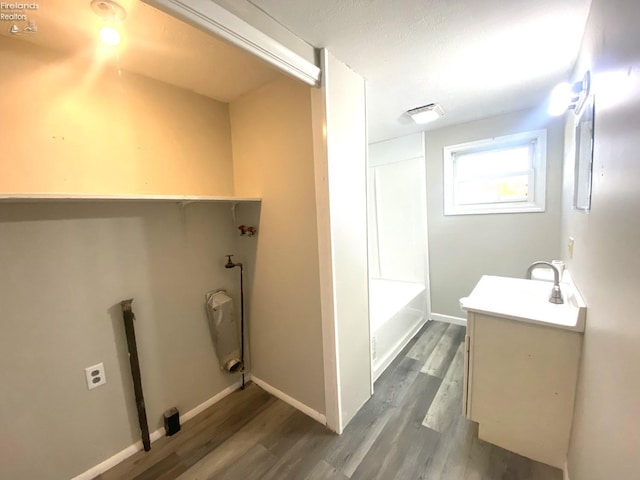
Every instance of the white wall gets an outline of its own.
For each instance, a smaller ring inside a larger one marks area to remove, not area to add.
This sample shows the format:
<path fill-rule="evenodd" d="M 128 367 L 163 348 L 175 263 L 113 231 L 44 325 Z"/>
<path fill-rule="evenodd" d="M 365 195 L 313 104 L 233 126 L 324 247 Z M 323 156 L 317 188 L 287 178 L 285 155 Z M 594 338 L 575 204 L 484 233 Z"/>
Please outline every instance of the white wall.
<path fill-rule="evenodd" d="M 174 405 L 184 414 L 223 390 L 236 380 L 220 373 L 207 326 L 203 293 L 214 288 L 227 288 L 237 298 L 237 279 L 221 266 L 236 240 L 228 205 L 190 204 L 183 209 L 175 203 L 77 203 L 0 204 L 0 305 L 2 310 L 0 419 L 3 425 L 0 443 L 0 478 L 72 478 L 140 440 L 119 302 L 133 296 L 143 381 L 150 430 L 162 426 L 161 412 Z M 0 37 L 0 109 L 3 113 L 0 141 L 6 148 L 0 159 L 0 193 L 43 193 L 232 195 L 233 179 L 228 105 L 150 79 L 105 69 L 8 37 Z M 84 368 L 104 361 L 107 385 L 88 392 L 84 377 Z"/>
<path fill-rule="evenodd" d="M 327 418 L 328 426 L 340 433 L 371 394 L 371 373 L 369 331 L 368 300 L 366 183 L 366 145 L 365 80 L 325 50 L 323 50 L 323 87 L 312 92 L 314 146 L 321 286 L 323 337 Z"/>
<path fill-rule="evenodd" d="M 190 204 L 183 209 L 176 203 L 46 203 L 0 204 L 0 299 L 2 322 L 0 341 L 1 422 L 0 477 L 8 479 L 72 478 L 140 440 L 138 423 L 121 311 L 119 302 L 132 297 L 145 403 L 151 432 L 162 426 L 162 412 L 175 405 L 183 415 L 239 379 L 223 374 L 218 366 L 204 308 L 204 294 L 210 289 L 225 288 L 238 300 L 237 278 L 224 268 L 224 256 L 236 242 L 228 205 Z M 107 385 L 88 391 L 83 368 L 104 362 Z"/>
<path fill-rule="evenodd" d="M 637 182 L 640 177 L 640 32 L 640 4 L 634 0 L 593 0 L 574 78 L 579 79 L 587 68 L 591 68 L 595 98 L 595 139 L 592 208 L 588 214 L 572 211 L 573 185 L 573 119 L 569 113 L 563 203 L 562 241 L 564 258 L 588 306 L 582 357 L 568 462 L 570 480 L 637 479 L 640 471 L 640 458 L 637 451 L 640 439 L 638 406 L 640 402 L 640 324 L 638 320 L 640 279 L 640 189 Z M 574 256 L 570 259 L 565 246 L 570 235 L 575 239 Z"/>
<path fill-rule="evenodd" d="M 113 67 L 95 65 L 77 58 L 53 52 L 17 39 L 0 36 L 0 110 L 3 115 L 0 143 L 7 146 L 6 154 L 0 155 L 0 193 L 154 194 L 233 195 L 233 186 L 229 116 L 226 104 L 141 76 L 124 72 L 120 76 Z"/>
<path fill-rule="evenodd" d="M 412 135 L 369 145 L 368 170 L 369 265 L 371 277 L 411 282 L 426 283 L 426 207 L 424 147 L 423 134 Z"/>
<path fill-rule="evenodd" d="M 463 318 L 463 313 L 459 307 L 459 298 L 467 296 L 483 274 L 517 277 L 523 277 L 529 264 L 537 260 L 551 260 L 560 257 L 559 240 L 560 230 L 563 141 L 562 121 L 558 119 L 550 120 L 543 110 L 531 110 L 512 113 L 426 132 L 427 190 L 429 259 L 432 313 Z M 443 216 L 443 148 L 447 146 L 547 127 L 546 211 L 541 213 L 495 214 Z"/>
<path fill-rule="evenodd" d="M 317 412 L 324 415 L 323 361 L 320 301 L 320 286 L 314 179 L 314 164 L 311 122 L 311 88 L 295 80 L 285 79 L 267 85 L 242 97 L 230 105 L 236 196 L 262 196 L 259 231 L 256 238 L 255 262 L 237 258 L 247 263 L 248 287 L 252 290 L 248 306 L 250 310 L 250 339 L 253 375 Z"/>

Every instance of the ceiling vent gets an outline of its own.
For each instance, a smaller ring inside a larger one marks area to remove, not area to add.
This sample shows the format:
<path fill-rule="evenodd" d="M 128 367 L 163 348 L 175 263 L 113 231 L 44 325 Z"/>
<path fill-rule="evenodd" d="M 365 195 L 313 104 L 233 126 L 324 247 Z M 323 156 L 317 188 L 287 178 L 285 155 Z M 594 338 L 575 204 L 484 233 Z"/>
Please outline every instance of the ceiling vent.
<path fill-rule="evenodd" d="M 421 124 L 427 123 L 435 120 L 443 116 L 445 112 L 442 107 L 438 104 L 433 103 L 427 105 L 411 109 L 406 112 L 416 123 Z"/>

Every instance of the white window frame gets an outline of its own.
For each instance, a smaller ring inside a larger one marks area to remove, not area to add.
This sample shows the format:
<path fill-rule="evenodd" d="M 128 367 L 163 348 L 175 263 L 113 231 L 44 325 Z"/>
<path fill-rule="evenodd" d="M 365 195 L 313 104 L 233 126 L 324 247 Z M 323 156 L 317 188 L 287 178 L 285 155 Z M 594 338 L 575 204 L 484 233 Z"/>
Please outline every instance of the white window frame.
<path fill-rule="evenodd" d="M 542 129 L 471 142 L 448 146 L 444 148 L 444 167 L 443 171 L 444 191 L 444 215 L 462 215 L 485 214 L 540 212 L 545 212 L 546 182 L 546 157 L 547 153 L 546 140 L 546 129 Z M 534 145 L 529 172 L 529 186 L 527 199 L 522 201 L 512 201 L 456 205 L 454 193 L 455 185 L 455 160 L 457 155 L 503 149 L 510 146 L 522 145 L 530 142 Z"/>

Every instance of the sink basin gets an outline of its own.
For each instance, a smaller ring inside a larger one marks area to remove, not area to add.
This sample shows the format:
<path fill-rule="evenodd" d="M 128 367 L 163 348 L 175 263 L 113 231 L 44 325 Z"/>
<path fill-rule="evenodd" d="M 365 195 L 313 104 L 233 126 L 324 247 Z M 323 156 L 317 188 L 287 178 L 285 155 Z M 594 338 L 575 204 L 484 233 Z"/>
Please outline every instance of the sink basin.
<path fill-rule="evenodd" d="M 462 310 L 489 314 L 495 316 L 544 325 L 573 331 L 584 332 L 586 317 L 586 306 L 569 273 L 565 272 L 563 280 L 560 285 L 564 304 L 553 304 L 548 301 L 552 285 L 546 281 L 484 275 L 469 296 L 460 300 Z"/>

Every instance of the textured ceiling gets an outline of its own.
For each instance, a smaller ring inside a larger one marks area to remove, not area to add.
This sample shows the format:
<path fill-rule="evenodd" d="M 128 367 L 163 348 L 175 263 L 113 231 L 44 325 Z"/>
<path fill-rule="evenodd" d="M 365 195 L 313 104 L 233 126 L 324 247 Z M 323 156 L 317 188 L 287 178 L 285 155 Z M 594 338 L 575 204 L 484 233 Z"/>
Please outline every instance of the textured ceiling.
<path fill-rule="evenodd" d="M 591 0 L 295 0 L 250 0 L 256 5 L 300 37 L 316 47 L 326 47 L 338 58 L 367 79 L 368 137 L 372 142 L 542 104 L 554 84 L 567 77 L 576 58 Z M 431 124 L 418 126 L 404 114 L 405 110 L 433 102 L 442 103 L 446 116 Z"/>
<path fill-rule="evenodd" d="M 554 84 L 567 77 L 575 60 L 591 0 L 250 0 L 253 4 L 304 40 L 317 47 L 326 47 L 338 58 L 367 79 L 367 110 L 369 138 L 372 142 L 542 104 Z M 273 68 L 242 50 L 204 33 L 137 0 L 118 0 L 128 10 L 124 25 L 124 42 L 117 56 L 112 55 L 109 61 L 120 68 L 150 77 L 227 102 L 282 75 Z M 94 60 L 96 53 L 96 34 L 100 21 L 91 9 L 89 0 L 47 0 L 38 10 L 29 12 L 29 18 L 35 19 L 39 29 L 36 34 L 13 37 Z M 406 110 L 433 102 L 441 103 L 446 112 L 446 116 L 429 125 L 416 125 L 404 114 Z M 2 28 L 0 34 L 9 36 L 8 29 Z"/>
<path fill-rule="evenodd" d="M 272 67 L 247 52 L 209 35 L 139 1 L 133 0 L 117 0 L 128 11 L 123 23 L 123 42 L 117 51 L 111 50 L 101 56 L 107 62 L 121 69 L 143 75 L 199 93 L 223 102 L 228 102 L 282 75 Z M 27 11 L 29 19 L 34 19 L 39 30 L 33 34 L 10 35 L 8 23 L 0 29 L 0 34 L 74 55 L 85 56 L 92 62 L 97 58 L 97 34 L 102 21 L 91 9 L 90 0 L 48 0 L 39 4 L 39 10 Z"/>

